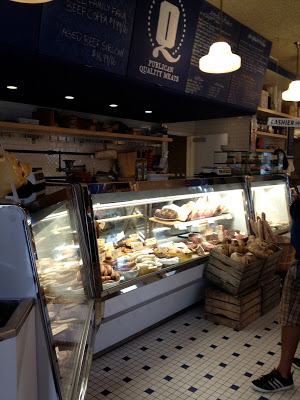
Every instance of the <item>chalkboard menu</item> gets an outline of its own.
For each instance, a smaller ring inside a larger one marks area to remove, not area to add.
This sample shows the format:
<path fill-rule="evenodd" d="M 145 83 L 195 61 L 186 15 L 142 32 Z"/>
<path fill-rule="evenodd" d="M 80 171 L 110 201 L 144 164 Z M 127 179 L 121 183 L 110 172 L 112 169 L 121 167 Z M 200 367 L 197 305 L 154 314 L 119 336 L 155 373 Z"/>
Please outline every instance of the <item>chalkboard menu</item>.
<path fill-rule="evenodd" d="M 136 78 L 166 87 L 183 91 L 185 90 L 187 75 L 197 22 L 197 18 L 199 6 L 198 2 L 191 0 L 172 0 L 168 1 L 156 0 L 139 0 L 137 4 L 134 29 L 128 68 L 128 76 L 132 78 Z"/>
<path fill-rule="evenodd" d="M 186 87 L 186 92 L 204 97 L 226 102 L 231 78 L 231 73 L 221 74 L 211 74 L 200 71 L 199 66 L 199 59 L 208 53 L 210 46 L 219 39 L 220 15 L 220 11 L 205 1 L 201 1 L 197 27 L 192 54 L 190 67 Z M 224 39 L 231 47 L 233 53 L 236 53 L 241 26 L 241 24 L 233 19 L 229 16 L 223 13 L 222 24 L 222 35 Z"/>
<path fill-rule="evenodd" d="M 232 73 L 232 77 L 227 102 L 233 104 L 250 109 L 256 110 L 258 106 L 262 88 L 267 67 L 272 44 L 272 43 L 245 26 L 242 26 L 237 52 L 241 57 L 241 68 L 238 70 Z"/>
<path fill-rule="evenodd" d="M 41 5 L 37 4 L 31 5 L 18 3 L 7 0 L 0 0 L 0 43 L 7 44 L 15 47 L 32 51 L 36 51 L 37 49 L 39 26 L 40 19 Z"/>
<path fill-rule="evenodd" d="M 57 57 L 64 60 L 69 60 L 81 64 L 90 66 L 114 73 L 125 75 L 128 59 L 135 7 L 135 0 L 112 0 L 103 2 L 98 0 L 62 0 L 53 2 L 43 5 L 39 50 L 41 54 Z"/>

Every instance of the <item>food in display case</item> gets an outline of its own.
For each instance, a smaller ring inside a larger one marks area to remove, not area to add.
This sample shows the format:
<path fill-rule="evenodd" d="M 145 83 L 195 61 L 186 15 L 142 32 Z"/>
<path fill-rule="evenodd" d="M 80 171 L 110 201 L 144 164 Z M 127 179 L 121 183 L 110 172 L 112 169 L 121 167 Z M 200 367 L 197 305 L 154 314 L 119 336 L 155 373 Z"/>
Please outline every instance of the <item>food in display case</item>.
<path fill-rule="evenodd" d="M 264 177 L 256 177 L 251 182 L 251 192 L 253 201 L 254 215 L 257 218 L 262 219 L 265 211 L 267 215 L 267 220 L 273 234 L 280 234 L 290 230 L 290 218 L 288 208 L 290 201 L 286 179 L 285 177 L 280 177 L 279 175 L 278 179 L 270 180 L 265 180 Z"/>
<path fill-rule="evenodd" d="M 164 183 L 154 190 L 146 190 L 139 192 L 105 193 L 98 193 L 92 194 L 92 205 L 97 224 L 102 224 L 97 242 L 102 284 L 103 289 L 110 288 L 105 282 L 116 287 L 125 282 L 166 268 L 172 269 L 179 265 L 208 255 L 211 249 L 222 242 L 226 236 L 239 240 L 247 237 L 249 233 L 244 186 L 241 182 L 227 183 L 222 177 L 224 184 L 214 184 L 213 179 L 211 186 L 197 186 L 185 187 L 183 182 L 183 187 L 163 189 Z M 111 279 L 111 274 L 104 275 L 105 271 L 102 267 L 108 263 L 112 270 L 120 275 L 120 279 Z"/>
<path fill-rule="evenodd" d="M 84 263 L 85 258 L 82 253 L 77 230 L 77 222 L 71 203 L 66 202 L 51 213 L 33 223 L 34 240 L 37 254 L 37 270 L 41 291 L 44 296 L 50 323 L 51 333 L 58 363 L 58 369 L 60 377 L 61 390 L 64 395 L 68 396 L 74 384 L 78 356 L 81 350 L 81 344 L 86 333 L 87 317 L 91 312 L 93 306 Z"/>

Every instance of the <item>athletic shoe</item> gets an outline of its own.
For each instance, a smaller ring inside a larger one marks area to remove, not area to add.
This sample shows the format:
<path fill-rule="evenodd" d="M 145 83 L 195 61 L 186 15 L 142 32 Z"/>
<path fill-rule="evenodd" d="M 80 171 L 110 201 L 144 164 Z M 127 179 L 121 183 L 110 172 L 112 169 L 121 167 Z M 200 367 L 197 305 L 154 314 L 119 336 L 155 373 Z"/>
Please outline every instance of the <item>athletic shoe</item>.
<path fill-rule="evenodd" d="M 288 379 L 284 379 L 278 371 L 274 369 L 271 373 L 264 375 L 260 378 L 256 380 L 252 381 L 252 388 L 257 391 L 265 393 L 270 393 L 287 390 L 292 389 L 294 388 L 292 374 L 289 375 Z"/>
<path fill-rule="evenodd" d="M 300 369 L 300 358 L 294 358 L 293 361 L 292 366 L 293 364 L 293 367 L 297 368 L 295 369 Z"/>

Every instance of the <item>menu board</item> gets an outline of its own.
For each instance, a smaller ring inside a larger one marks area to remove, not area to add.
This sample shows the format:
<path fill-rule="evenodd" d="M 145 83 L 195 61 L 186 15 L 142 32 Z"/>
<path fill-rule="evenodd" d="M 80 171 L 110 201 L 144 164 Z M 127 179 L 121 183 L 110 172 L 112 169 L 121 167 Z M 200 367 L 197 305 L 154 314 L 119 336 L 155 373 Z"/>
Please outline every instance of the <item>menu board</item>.
<path fill-rule="evenodd" d="M 256 110 L 258 106 L 262 88 L 270 54 L 272 43 L 247 27 L 246 26 L 242 26 L 237 53 L 241 56 L 241 68 L 238 70 L 232 73 L 232 77 L 227 102 L 233 104 L 250 109 Z"/>
<path fill-rule="evenodd" d="M 36 51 L 37 47 L 40 17 L 41 7 L 39 4 L 31 5 L 18 3 L 8 0 L 0 0 L 0 43 L 32 51 Z"/>
<path fill-rule="evenodd" d="M 210 47 L 213 43 L 219 40 L 220 18 L 220 11 L 205 1 L 201 1 L 197 27 L 191 59 L 191 60 L 185 92 L 197 95 L 226 102 L 231 78 L 231 73 L 215 74 L 206 73 L 199 70 L 199 60 L 202 56 L 207 55 Z M 227 15 L 223 13 L 222 24 L 222 34 L 223 38 L 231 47 L 233 53 L 236 53 L 241 26 L 241 24 Z"/>
<path fill-rule="evenodd" d="M 128 68 L 128 76 L 132 78 L 136 78 L 166 87 L 183 91 L 185 90 L 187 75 L 197 22 L 197 18 L 199 6 L 198 2 L 191 0 L 172 0 L 168 1 L 156 0 L 139 0 L 137 4 L 134 29 Z"/>
<path fill-rule="evenodd" d="M 62 0 L 52 2 L 44 5 L 42 15 L 39 52 L 46 55 L 101 69 L 107 71 L 120 74 L 125 76 L 127 66 L 135 7 L 135 0 L 111 0 L 106 2 L 95 0 Z"/>

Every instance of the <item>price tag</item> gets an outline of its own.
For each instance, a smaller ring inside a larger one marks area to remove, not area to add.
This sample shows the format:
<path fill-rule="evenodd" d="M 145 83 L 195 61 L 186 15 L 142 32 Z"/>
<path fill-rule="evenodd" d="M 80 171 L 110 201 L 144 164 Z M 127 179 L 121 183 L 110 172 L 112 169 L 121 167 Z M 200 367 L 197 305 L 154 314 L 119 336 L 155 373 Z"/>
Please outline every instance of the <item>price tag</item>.
<path fill-rule="evenodd" d="M 121 256 L 122 255 L 122 251 L 121 248 L 118 248 L 112 251 L 112 259 L 115 259 Z"/>
<path fill-rule="evenodd" d="M 105 245 L 105 248 L 106 250 L 110 248 L 114 248 L 113 242 L 111 240 L 109 243 L 108 241 Z"/>
<path fill-rule="evenodd" d="M 136 239 L 139 239 L 139 234 L 131 234 L 130 233 L 129 238 L 134 240 Z"/>
<path fill-rule="evenodd" d="M 97 239 L 97 243 L 99 247 L 100 245 L 102 248 L 105 244 L 105 238 L 99 238 L 101 239 Z"/>
<path fill-rule="evenodd" d="M 132 242 L 131 247 L 134 251 L 137 251 L 143 249 L 143 243 L 139 242 L 135 242 L 137 243 L 133 243 Z"/>
<path fill-rule="evenodd" d="M 101 252 L 103 253 L 99 253 L 99 260 L 100 262 L 104 262 L 106 257 L 105 254 L 105 252 Z"/>
<path fill-rule="evenodd" d="M 145 240 L 145 244 L 148 246 L 156 244 L 157 242 L 156 238 L 152 237 L 154 238 L 150 238 Z"/>
<path fill-rule="evenodd" d="M 217 231 L 218 239 L 220 241 L 222 241 L 224 237 L 224 230 L 223 225 L 217 225 L 216 229 L 217 227 Z"/>
<path fill-rule="evenodd" d="M 123 230 L 121 233 L 120 231 L 120 233 L 116 235 L 116 238 L 117 242 L 118 242 L 123 239 L 125 235 Z"/>

